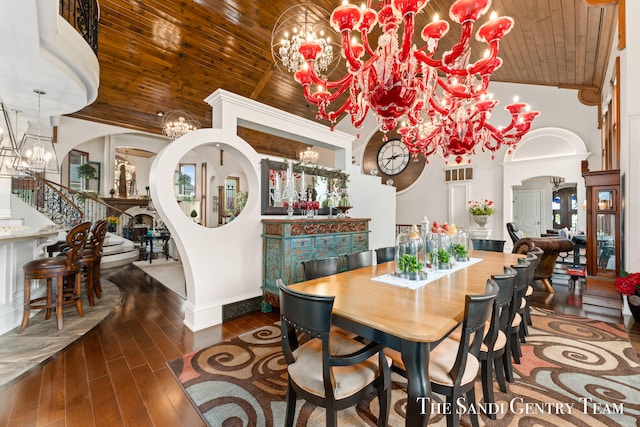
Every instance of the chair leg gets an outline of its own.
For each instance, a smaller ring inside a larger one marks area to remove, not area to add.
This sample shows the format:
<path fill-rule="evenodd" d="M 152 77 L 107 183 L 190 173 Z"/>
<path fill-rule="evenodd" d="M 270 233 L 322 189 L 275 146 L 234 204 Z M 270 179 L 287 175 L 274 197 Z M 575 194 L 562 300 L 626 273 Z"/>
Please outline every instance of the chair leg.
<path fill-rule="evenodd" d="M 46 308 L 45 313 L 45 320 L 49 320 L 51 316 L 52 310 L 51 308 L 53 300 L 53 295 L 52 278 L 47 278 L 46 280 L 47 294 L 46 299 L 46 303 L 49 307 Z"/>
<path fill-rule="evenodd" d="M 525 297 L 526 304 L 524 313 L 525 315 L 526 324 L 528 325 L 532 325 L 531 311 L 530 304 L 528 296 L 526 299 Z"/>
<path fill-rule="evenodd" d="M 507 342 L 505 346 L 505 352 L 503 356 L 502 363 L 503 361 L 503 367 L 507 381 L 513 383 L 514 381 L 512 362 L 511 339 L 513 339 L 509 337 Z"/>
<path fill-rule="evenodd" d="M 475 394 L 475 390 L 473 386 L 466 394 L 467 399 L 467 403 L 470 407 L 473 406 L 474 408 L 477 407 L 476 402 Z M 478 415 L 476 411 L 469 411 L 469 413 L 471 421 L 471 425 L 474 427 L 479 427 L 479 424 Z M 454 412 L 456 411 L 451 411 Z"/>
<path fill-rule="evenodd" d="M 380 410 L 379 411 L 378 424 L 377 422 L 378 427 L 386 427 L 388 424 L 388 419 L 390 411 L 391 397 L 391 390 L 390 369 L 383 369 L 382 375 L 377 380 L 376 387 Z M 387 363 L 383 355 L 379 359 L 379 363 Z"/>
<path fill-rule="evenodd" d="M 84 313 L 82 305 L 81 293 L 82 287 L 82 273 L 80 269 L 75 276 L 75 288 L 74 297 L 76 300 L 76 309 L 78 313 L 81 317 L 84 317 Z"/>
<path fill-rule="evenodd" d="M 505 393 L 507 392 L 507 388 L 505 379 L 504 360 L 506 353 L 506 349 L 502 356 L 493 360 L 494 365 L 494 369 L 499 388 L 501 392 Z"/>
<path fill-rule="evenodd" d="M 21 325 L 17 333 L 21 334 L 26 327 L 27 326 L 30 314 L 30 309 L 29 305 L 30 301 L 30 279 L 25 277 L 24 284 L 24 302 L 23 317 Z"/>
<path fill-rule="evenodd" d="M 520 350 L 519 331 L 515 331 L 512 336 L 511 344 L 512 356 L 516 364 L 520 364 L 520 358 L 521 354 Z"/>
<path fill-rule="evenodd" d="M 57 284 L 56 305 L 56 312 L 57 324 L 58 330 L 63 330 L 63 315 L 64 293 L 64 277 L 62 274 L 58 274 L 56 280 Z"/>
<path fill-rule="evenodd" d="M 86 290 L 88 301 L 90 306 L 95 306 L 94 293 L 94 272 L 93 263 L 86 266 Z"/>
<path fill-rule="evenodd" d="M 490 403 L 490 404 L 494 403 L 493 382 L 493 360 L 481 360 L 481 376 L 483 392 L 484 400 L 484 404 Z M 489 414 L 490 419 L 494 420 L 496 419 L 495 414 Z"/>
<path fill-rule="evenodd" d="M 448 408 L 452 408 L 450 411 L 447 411 L 446 419 L 447 423 L 447 427 L 460 427 L 460 416 L 454 408 L 456 408 L 456 403 L 453 398 L 453 396 L 449 395 L 446 400 Z"/>
<path fill-rule="evenodd" d="M 519 334 L 519 338 L 521 343 L 526 343 L 526 336 L 528 336 L 528 330 L 526 321 L 524 319 L 524 313 L 522 313 L 522 321 L 520 325 Z"/>
<path fill-rule="evenodd" d="M 94 264 L 94 270 L 93 274 L 94 282 L 93 287 L 95 294 L 98 298 L 102 298 L 102 290 L 100 277 L 101 271 L 100 267 L 101 257 L 98 257 Z"/>
<path fill-rule="evenodd" d="M 297 395 L 291 384 L 289 384 L 287 393 L 286 398 L 286 414 L 285 427 L 293 427 L 294 423 L 295 414 L 296 408 Z"/>

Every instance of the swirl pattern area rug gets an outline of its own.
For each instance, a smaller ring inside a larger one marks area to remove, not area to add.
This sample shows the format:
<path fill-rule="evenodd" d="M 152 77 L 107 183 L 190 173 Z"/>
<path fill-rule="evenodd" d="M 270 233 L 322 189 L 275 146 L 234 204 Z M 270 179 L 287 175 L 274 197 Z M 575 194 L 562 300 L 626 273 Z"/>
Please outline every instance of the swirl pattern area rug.
<path fill-rule="evenodd" d="M 508 393 L 501 393 L 495 385 L 495 405 L 483 405 L 480 380 L 476 384 L 477 407 L 469 407 L 463 399 L 449 409 L 435 395 L 431 405 L 432 413 L 430 425 L 446 426 L 445 412 L 450 409 L 460 414 L 462 426 L 470 425 L 469 411 L 478 411 L 481 425 L 494 426 L 587 426 L 591 427 L 636 426 L 640 417 L 640 366 L 623 326 L 532 308 L 533 322 L 526 344 L 522 344 L 523 357 L 520 365 L 514 365 L 515 383 L 508 383 Z M 168 362 L 169 367 L 207 423 L 212 426 L 280 426 L 284 424 L 286 384 L 286 368 L 280 348 L 280 327 L 276 323 Z M 371 401 L 340 411 L 338 425 L 343 426 L 375 426 L 378 412 L 377 398 L 373 395 Z M 389 426 L 404 426 L 406 405 L 406 380 L 394 372 L 390 421 Z M 296 426 L 325 426 L 325 411 L 299 399 Z M 496 420 L 491 420 L 482 413 L 496 412 Z"/>

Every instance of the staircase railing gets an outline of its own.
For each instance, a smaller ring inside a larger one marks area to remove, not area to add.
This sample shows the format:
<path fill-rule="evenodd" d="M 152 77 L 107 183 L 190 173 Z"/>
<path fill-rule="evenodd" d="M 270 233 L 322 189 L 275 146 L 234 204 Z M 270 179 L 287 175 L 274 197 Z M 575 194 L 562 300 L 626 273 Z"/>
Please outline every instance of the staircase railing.
<path fill-rule="evenodd" d="M 12 193 L 37 210 L 50 218 L 54 223 L 65 227 L 69 227 L 82 221 L 89 221 L 93 222 L 104 219 L 111 218 L 117 219 L 117 224 L 110 224 L 109 231 L 122 235 L 123 223 L 133 223 L 133 216 L 115 207 L 110 205 L 88 193 L 79 192 L 37 175 L 27 179 L 14 178 L 12 184 Z"/>

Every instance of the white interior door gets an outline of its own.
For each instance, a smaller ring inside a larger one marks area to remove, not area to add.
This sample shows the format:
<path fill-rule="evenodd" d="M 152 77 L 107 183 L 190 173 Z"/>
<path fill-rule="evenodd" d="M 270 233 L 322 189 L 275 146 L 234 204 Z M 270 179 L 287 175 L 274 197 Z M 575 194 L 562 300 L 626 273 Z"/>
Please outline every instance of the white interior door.
<path fill-rule="evenodd" d="M 514 205 L 514 221 L 522 232 L 527 236 L 541 236 L 542 201 L 543 191 L 534 189 L 535 190 L 516 190 L 514 193 L 515 204 Z"/>
<path fill-rule="evenodd" d="M 448 220 L 449 224 L 455 224 L 459 228 L 463 228 L 468 231 L 469 229 L 469 215 L 467 205 L 469 190 L 469 186 L 467 182 L 461 183 L 449 183 L 448 186 L 449 197 L 448 216 Z"/>

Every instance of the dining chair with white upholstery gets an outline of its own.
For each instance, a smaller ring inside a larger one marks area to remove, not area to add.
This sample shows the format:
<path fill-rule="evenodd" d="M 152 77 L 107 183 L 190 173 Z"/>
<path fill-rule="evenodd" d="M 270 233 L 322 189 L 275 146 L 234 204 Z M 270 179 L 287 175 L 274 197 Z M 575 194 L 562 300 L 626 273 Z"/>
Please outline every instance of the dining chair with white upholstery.
<path fill-rule="evenodd" d="M 286 419 L 285 425 L 289 427 L 293 426 L 295 416 L 296 402 L 299 397 L 312 404 L 326 409 L 326 425 L 334 427 L 337 423 L 337 411 L 371 399 L 371 394 L 375 391 L 378 397 L 380 409 L 377 426 L 387 426 L 391 400 L 390 361 L 384 354 L 382 345 L 375 343 L 364 344 L 339 334 L 331 334 L 331 322 L 334 297 L 312 295 L 296 291 L 280 283 L 279 287 L 282 339 L 282 349 L 287 366 L 288 380 Z M 299 334 L 303 334 L 306 339 L 299 339 Z"/>
<path fill-rule="evenodd" d="M 476 401 L 474 387 L 480 368 L 479 354 L 483 341 L 485 327 L 490 315 L 495 300 L 499 292 L 498 284 L 492 279 L 487 279 L 486 293 L 479 295 L 466 295 L 464 317 L 459 340 L 446 338 L 432 349 L 430 353 L 428 370 L 432 391 L 445 396 L 448 407 L 456 409 L 458 400 L 461 396 L 466 395 L 466 404 L 470 407 L 476 407 Z M 386 349 L 385 353 L 393 359 L 393 368 L 406 377 L 406 370 L 399 351 Z M 455 410 L 448 411 L 446 416 L 448 427 L 460 425 L 459 411 Z M 474 427 L 479 426 L 477 412 L 469 411 L 471 423 Z"/>

